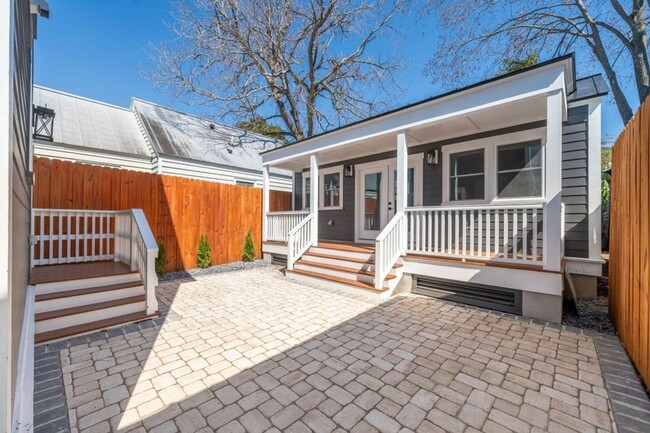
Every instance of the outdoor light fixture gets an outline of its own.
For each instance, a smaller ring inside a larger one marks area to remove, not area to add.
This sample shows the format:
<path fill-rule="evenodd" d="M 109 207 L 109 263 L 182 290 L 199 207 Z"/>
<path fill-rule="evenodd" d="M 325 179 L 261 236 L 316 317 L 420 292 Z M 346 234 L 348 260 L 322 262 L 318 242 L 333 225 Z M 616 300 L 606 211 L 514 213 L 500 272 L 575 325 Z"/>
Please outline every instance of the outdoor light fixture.
<path fill-rule="evenodd" d="M 343 169 L 344 175 L 344 177 L 353 177 L 354 173 L 354 166 L 352 165 L 344 165 L 344 171 Z"/>
<path fill-rule="evenodd" d="M 426 153 L 426 164 L 430 166 L 433 166 L 438 164 L 438 151 L 437 149 L 435 150 L 431 150 Z"/>

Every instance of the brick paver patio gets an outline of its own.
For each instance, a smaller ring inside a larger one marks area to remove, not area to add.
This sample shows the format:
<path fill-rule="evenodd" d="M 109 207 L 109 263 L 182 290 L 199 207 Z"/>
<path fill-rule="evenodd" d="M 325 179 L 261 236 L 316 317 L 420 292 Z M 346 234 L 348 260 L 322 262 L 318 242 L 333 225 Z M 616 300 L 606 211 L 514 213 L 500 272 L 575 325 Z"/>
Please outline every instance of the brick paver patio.
<path fill-rule="evenodd" d="M 606 432 L 613 431 L 613 419 L 593 341 L 585 335 L 421 297 L 401 295 L 379 306 L 332 291 L 306 287 L 286 280 L 274 267 L 205 277 L 195 281 L 164 283 L 159 288 L 159 298 L 172 308 L 163 324 L 143 329 L 136 326 L 130 332 L 64 349 L 60 352 L 71 431 L 88 432 L 130 431 L 175 432 L 349 431 L 356 432 Z"/>

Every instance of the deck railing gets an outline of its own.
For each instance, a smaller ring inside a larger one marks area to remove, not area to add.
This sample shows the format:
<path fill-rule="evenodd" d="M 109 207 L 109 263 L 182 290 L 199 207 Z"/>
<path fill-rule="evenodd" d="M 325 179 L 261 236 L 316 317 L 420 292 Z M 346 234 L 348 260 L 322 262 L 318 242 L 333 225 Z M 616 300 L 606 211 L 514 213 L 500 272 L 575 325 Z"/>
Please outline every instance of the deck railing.
<path fill-rule="evenodd" d="M 309 215 L 309 211 L 286 211 L 284 212 L 269 212 L 265 215 L 266 221 L 266 240 L 272 241 L 287 242 L 288 238 L 289 232 Z"/>
<path fill-rule="evenodd" d="M 312 231 L 312 226 L 314 219 L 314 215 L 310 213 L 292 229 L 290 231 L 288 235 L 287 270 L 293 270 L 294 264 L 313 244 Z"/>
<path fill-rule="evenodd" d="M 142 209 L 131 209 L 122 211 L 47 209 L 32 209 L 32 242 L 30 250 L 31 266 L 73 263 L 108 260 L 121 261 L 130 265 L 131 269 L 139 272 L 145 288 L 146 296 L 147 313 L 152 314 L 158 309 L 155 293 L 155 288 L 158 282 L 155 272 L 155 262 L 158 252 L 158 247 Z"/>
<path fill-rule="evenodd" d="M 544 247 L 543 220 L 545 216 L 544 206 L 540 204 L 533 205 L 450 207 L 429 207 L 409 208 L 405 210 L 408 226 L 407 252 L 414 254 L 457 257 L 499 261 L 506 262 L 539 264 L 543 262 L 545 254 Z"/>
<path fill-rule="evenodd" d="M 384 280 L 388 275 L 398 259 L 406 250 L 406 228 L 407 221 L 404 212 L 397 212 L 377 237 L 375 243 L 375 288 L 382 289 Z"/>

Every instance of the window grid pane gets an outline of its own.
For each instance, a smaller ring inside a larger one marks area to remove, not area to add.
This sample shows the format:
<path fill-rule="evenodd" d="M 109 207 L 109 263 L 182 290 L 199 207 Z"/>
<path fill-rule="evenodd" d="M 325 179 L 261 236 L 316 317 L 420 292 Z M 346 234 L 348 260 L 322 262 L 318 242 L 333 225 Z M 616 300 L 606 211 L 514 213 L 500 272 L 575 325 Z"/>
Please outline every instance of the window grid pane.
<path fill-rule="evenodd" d="M 458 153 L 450 155 L 450 201 L 485 199 L 485 193 L 484 156 L 484 149 Z"/>
<path fill-rule="evenodd" d="M 521 143 L 497 147 L 497 164 L 498 168 L 497 177 L 497 193 L 499 198 L 539 197 L 542 193 L 541 147 L 541 143 L 537 141 L 535 142 Z"/>

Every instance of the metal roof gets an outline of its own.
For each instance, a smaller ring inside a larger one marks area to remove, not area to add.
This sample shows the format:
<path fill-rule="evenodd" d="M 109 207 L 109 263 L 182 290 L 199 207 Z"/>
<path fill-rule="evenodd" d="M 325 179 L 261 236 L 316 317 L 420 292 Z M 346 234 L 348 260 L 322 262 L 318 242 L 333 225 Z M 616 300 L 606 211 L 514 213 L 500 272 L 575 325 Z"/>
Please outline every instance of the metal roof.
<path fill-rule="evenodd" d="M 267 137 L 222 124 L 145 101 L 133 98 L 131 106 L 132 110 L 138 115 L 150 138 L 152 146 L 161 155 L 201 161 L 228 166 L 238 167 L 257 171 L 261 171 L 262 165 L 261 151 L 269 150 L 279 146 L 281 142 Z"/>
<path fill-rule="evenodd" d="M 116 152 L 133 155 L 150 157 L 151 153 L 141 132 L 133 113 L 128 109 L 35 85 L 34 89 L 33 100 L 34 105 L 46 107 L 54 110 L 55 114 L 54 120 L 53 141 L 57 143 L 72 145 L 97 150 Z"/>
<path fill-rule="evenodd" d="M 569 95 L 567 99 L 570 102 L 586 99 L 598 96 L 605 96 L 610 90 L 601 74 L 597 74 L 595 75 L 586 77 L 576 80 L 576 90 Z"/>

